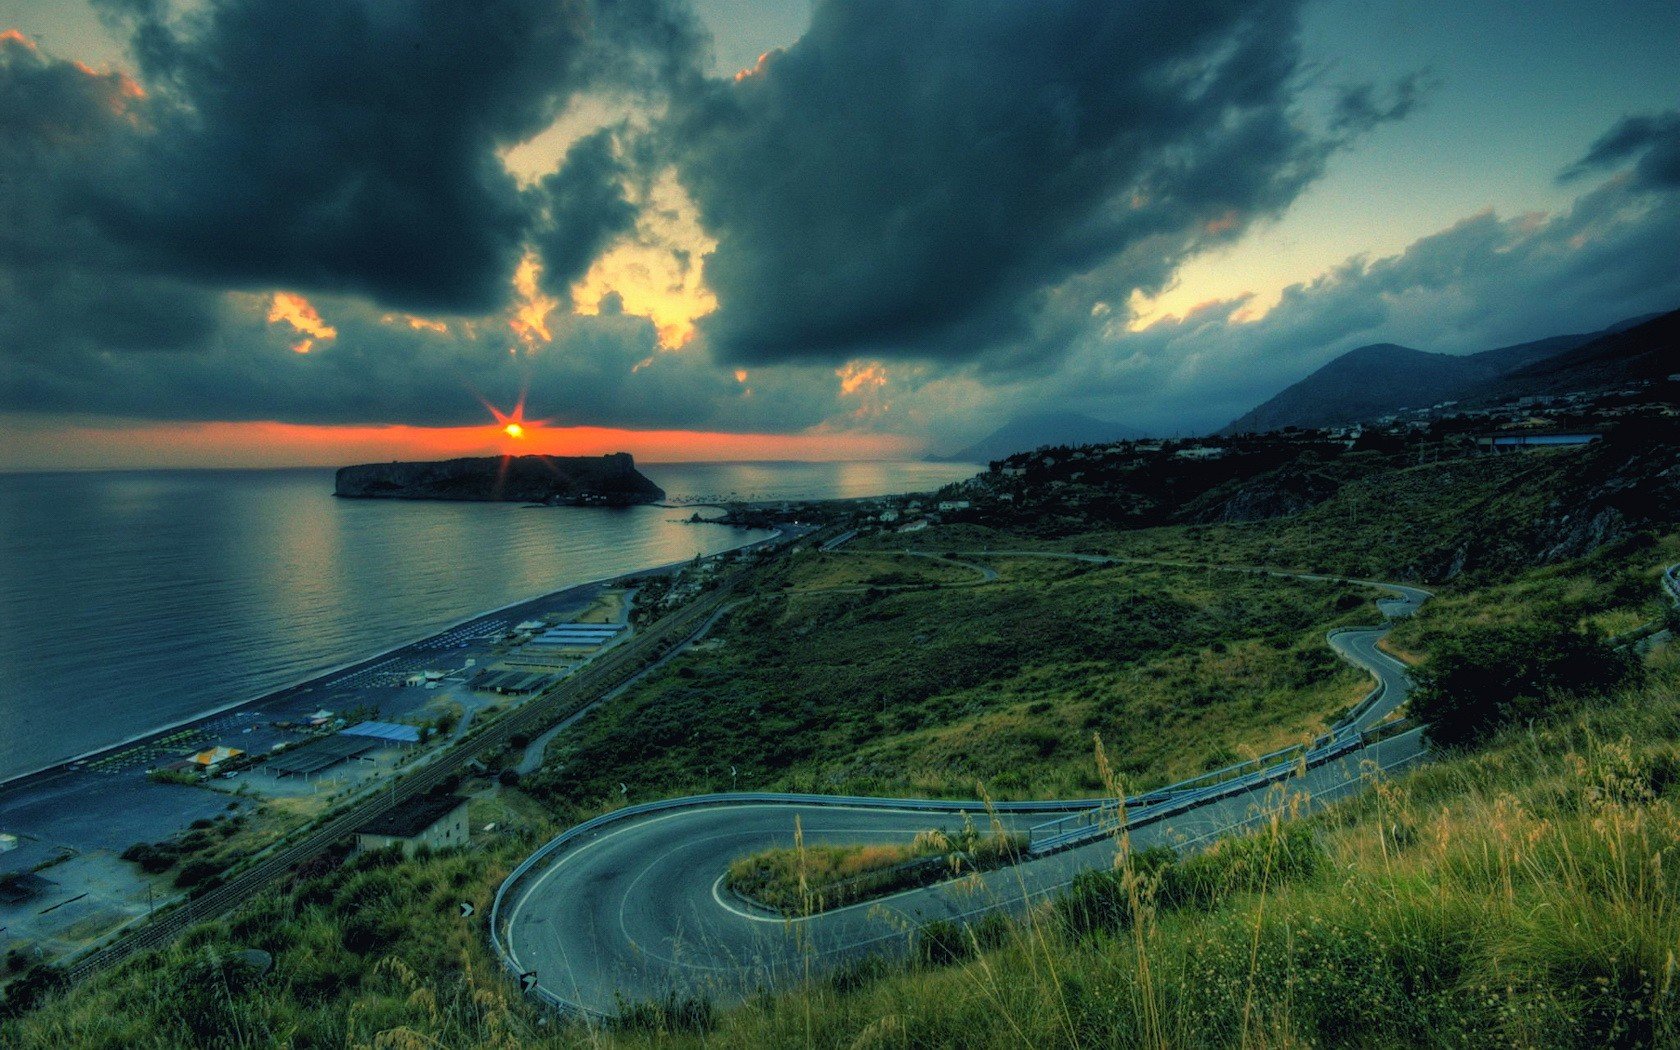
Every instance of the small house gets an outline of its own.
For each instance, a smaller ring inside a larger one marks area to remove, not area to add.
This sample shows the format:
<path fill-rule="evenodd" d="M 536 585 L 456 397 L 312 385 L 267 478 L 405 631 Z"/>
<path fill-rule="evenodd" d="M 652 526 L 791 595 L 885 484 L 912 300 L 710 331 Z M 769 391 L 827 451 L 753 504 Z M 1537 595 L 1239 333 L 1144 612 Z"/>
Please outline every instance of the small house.
<path fill-rule="evenodd" d="M 437 850 L 466 845 L 469 838 L 467 811 L 468 799 L 455 795 L 425 795 L 410 800 L 375 818 L 357 832 L 357 851 L 375 850 L 398 846 L 406 857 L 411 857 L 422 846 Z"/>

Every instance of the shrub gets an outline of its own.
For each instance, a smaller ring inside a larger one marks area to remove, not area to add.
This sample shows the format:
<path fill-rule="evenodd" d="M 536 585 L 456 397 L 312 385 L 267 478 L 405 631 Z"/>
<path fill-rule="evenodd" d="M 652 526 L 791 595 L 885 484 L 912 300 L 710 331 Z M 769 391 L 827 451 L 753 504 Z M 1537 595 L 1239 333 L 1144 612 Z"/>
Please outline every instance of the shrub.
<path fill-rule="evenodd" d="M 672 990 L 665 999 L 628 1003 L 620 1000 L 617 1018 L 612 1022 L 614 1027 L 624 1030 L 657 1033 L 691 1032 L 702 1033 L 709 1031 L 715 1024 L 715 1008 L 710 998 L 703 996 L 680 997 Z"/>
<path fill-rule="evenodd" d="M 1429 725 L 1430 740 L 1447 745 L 1473 745 L 1484 741 L 1499 727 L 1548 714 L 1560 698 L 1605 690 L 1628 683 L 1640 670 L 1633 655 L 1613 649 L 1599 636 L 1561 625 L 1523 623 L 1505 626 L 1472 628 L 1442 641 L 1427 664 L 1416 674 L 1417 686 L 1410 700 L 1410 714 Z"/>
<path fill-rule="evenodd" d="M 159 874 L 174 866 L 178 857 L 173 847 L 166 845 L 160 846 L 142 842 L 131 845 L 121 855 L 121 859 L 135 863 L 147 874 Z"/>
<path fill-rule="evenodd" d="M 54 966 L 40 965 L 29 969 L 6 986 L 4 999 L 0 999 L 0 1018 L 18 1016 L 36 1007 L 51 994 L 68 986 L 69 982 L 63 971 Z"/>
<path fill-rule="evenodd" d="M 346 950 L 358 955 L 365 955 L 390 944 L 393 938 L 389 934 L 382 920 L 374 916 L 363 913 L 354 915 L 344 922 L 341 934 L 341 943 Z"/>
<path fill-rule="evenodd" d="M 1076 938 L 1100 931 L 1113 932 L 1129 927 L 1133 921 L 1132 896 L 1126 885 L 1122 871 L 1090 870 L 1077 874 L 1068 890 L 1054 900 L 1054 908 L 1064 927 Z M 1146 880 L 1176 863 L 1176 854 L 1170 847 L 1152 847 L 1131 854 L 1131 866 L 1135 876 Z M 1147 893 L 1147 888 L 1138 888 L 1139 895 Z"/>
<path fill-rule="evenodd" d="M 974 944 L 965 927 L 953 921 L 936 919 L 923 923 L 917 931 L 913 956 L 919 964 L 926 966 L 939 966 L 948 965 L 965 960 L 974 953 Z"/>
<path fill-rule="evenodd" d="M 177 887 L 186 888 L 197 886 L 219 875 L 222 865 L 214 861 L 200 858 L 190 861 L 177 873 L 174 882 Z"/>

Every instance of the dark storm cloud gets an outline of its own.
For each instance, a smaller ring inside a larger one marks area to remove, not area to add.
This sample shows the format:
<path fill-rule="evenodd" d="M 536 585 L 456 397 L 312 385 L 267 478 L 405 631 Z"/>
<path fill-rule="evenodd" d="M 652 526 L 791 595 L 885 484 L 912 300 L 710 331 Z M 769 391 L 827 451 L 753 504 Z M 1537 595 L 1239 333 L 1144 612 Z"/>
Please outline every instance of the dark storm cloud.
<path fill-rule="evenodd" d="M 151 351 L 195 343 L 214 331 L 222 315 L 221 295 L 151 272 L 134 253 L 106 238 L 86 213 L 66 203 L 63 187 L 80 173 L 98 167 L 132 135 L 139 101 L 138 86 L 118 73 L 97 73 L 42 55 L 32 44 L 16 35 L 0 36 L 0 355 L 47 357 L 68 348 L 96 347 L 113 351 Z"/>
<path fill-rule="evenodd" d="M 496 5 L 229 1 L 175 23 L 148 2 L 110 9 L 131 30 L 140 78 L 94 71 L 44 52 L 18 33 L 0 35 L 0 374 L 0 409 L 96 412 L 165 419 L 261 418 L 308 422 L 479 423 L 484 411 L 472 393 L 479 381 L 517 391 L 523 378 L 553 408 L 591 424 L 696 425 L 719 413 L 761 429 L 765 411 L 743 404 L 734 379 L 697 361 L 634 368 L 657 352 L 649 325 L 630 318 L 550 322 L 566 334 L 545 354 L 526 360 L 499 316 L 464 324 L 454 308 L 447 337 L 387 320 L 381 304 L 475 308 L 503 300 L 517 254 L 529 234 L 575 269 L 630 220 L 606 133 L 584 139 L 569 156 L 578 166 L 521 191 L 502 168 L 496 149 L 544 127 L 573 86 L 651 93 L 685 76 L 694 41 L 692 24 L 648 0 Z M 303 356 L 288 350 L 300 334 L 265 318 L 275 286 L 309 291 L 339 331 Z"/>
<path fill-rule="evenodd" d="M 1342 136 L 1405 112 L 1415 98 L 1415 84 L 1392 98 L 1368 91 L 1347 94 L 1321 133 L 1307 129 L 1296 110 L 1300 63 L 1296 2 L 1051 0 L 1029 4 L 1006 0 L 832 0 L 819 6 L 808 34 L 739 81 L 684 101 L 669 127 L 672 156 L 719 245 L 706 270 L 722 305 L 703 325 L 722 355 L 738 361 L 837 360 L 859 354 L 947 359 L 1054 357 L 1056 342 L 1033 337 L 1047 293 L 1057 282 L 1103 264 L 1124 287 L 1159 288 L 1189 253 L 1237 237 L 1255 217 L 1281 211 L 1319 172 Z"/>
<path fill-rule="evenodd" d="M 289 348 L 296 334 L 265 323 L 266 299 L 232 311 L 214 335 L 188 349 L 139 354 L 67 349 L 50 356 L 0 355 L 0 410 L 88 413 L 129 418 L 184 420 L 278 420 L 306 424 L 408 424 L 420 426 L 477 426 L 491 421 L 481 398 L 508 410 L 523 394 L 531 415 L 558 425 L 782 431 L 815 424 L 837 410 L 835 384 L 806 372 L 755 378 L 750 389 L 700 355 L 659 352 L 652 324 L 634 317 L 550 317 L 555 341 L 532 354 L 508 352 L 522 345 L 500 323 L 469 326 L 454 321 L 448 334 L 415 329 L 354 300 L 319 297 L 315 303 L 338 334 L 300 355 Z"/>
<path fill-rule="evenodd" d="M 1680 189 L 1680 111 L 1671 110 L 1660 114 L 1627 117 L 1596 140 L 1584 157 L 1564 171 L 1561 178 L 1566 181 L 1633 162 L 1633 177 L 1636 185 L 1648 189 Z"/>
<path fill-rule="evenodd" d="M 501 306 L 534 206 L 505 169 L 497 152 L 544 129 L 579 87 L 655 79 L 683 43 L 679 24 L 650 4 L 551 0 L 504 0 L 490 7 L 447 0 L 217 0 L 206 11 L 170 22 L 151 3 L 113 3 L 110 10 L 131 26 L 142 79 L 156 95 L 146 114 L 154 127 L 87 189 L 96 214 L 118 240 L 156 254 L 160 266 L 211 282 L 363 293 L 385 305 L 423 311 L 483 311 Z"/>
<path fill-rule="evenodd" d="M 1181 319 L 1159 322 L 1140 332 L 1085 330 L 1070 366 L 1049 382 L 1022 392 L 1021 397 L 1066 405 L 1071 401 L 1101 414 L 1156 428 L 1212 429 L 1224 424 L 1348 349 L 1370 343 L 1391 341 L 1426 351 L 1460 353 L 1480 351 L 1552 335 L 1589 331 L 1630 317 L 1680 307 L 1680 270 L 1674 266 L 1674 245 L 1680 242 L 1680 189 L 1654 193 L 1620 178 L 1612 178 L 1582 194 L 1568 209 L 1552 216 L 1528 215 L 1506 220 L 1486 211 L 1417 241 L 1397 255 L 1374 260 L 1355 258 L 1310 282 L 1293 285 L 1264 317 L 1250 324 L 1232 320 L 1249 302 L 1241 299 L 1206 304 Z"/>
<path fill-rule="evenodd" d="M 564 296 L 614 238 L 633 229 L 638 211 L 627 198 L 625 185 L 630 173 L 614 153 L 614 131 L 608 127 L 581 139 L 569 149 L 559 170 L 541 180 L 542 215 L 532 239 L 544 262 L 543 283 L 552 293 Z"/>

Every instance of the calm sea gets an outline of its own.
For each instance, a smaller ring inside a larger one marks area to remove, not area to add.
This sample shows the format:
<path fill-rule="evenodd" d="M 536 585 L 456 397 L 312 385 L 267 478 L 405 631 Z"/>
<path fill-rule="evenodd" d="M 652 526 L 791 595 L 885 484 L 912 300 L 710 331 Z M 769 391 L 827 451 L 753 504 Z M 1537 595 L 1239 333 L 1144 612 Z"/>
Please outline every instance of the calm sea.
<path fill-rule="evenodd" d="M 0 475 L 0 780 L 267 691 L 435 631 L 482 611 L 586 581 L 731 548 L 763 534 L 680 522 L 680 512 L 651 507 L 528 509 L 516 505 L 340 500 L 333 498 L 331 469 L 249 471 L 161 471 Z M 971 465 L 734 463 L 730 464 L 649 464 L 641 468 L 675 500 L 839 498 L 931 489 L 974 473 Z"/>

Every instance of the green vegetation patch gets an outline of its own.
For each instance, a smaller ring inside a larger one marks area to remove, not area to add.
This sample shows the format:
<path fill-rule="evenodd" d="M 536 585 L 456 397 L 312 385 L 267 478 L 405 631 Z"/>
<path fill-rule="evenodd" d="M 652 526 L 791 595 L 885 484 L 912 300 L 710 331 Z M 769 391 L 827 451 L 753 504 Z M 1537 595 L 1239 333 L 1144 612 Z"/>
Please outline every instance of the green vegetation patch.
<path fill-rule="evenodd" d="M 903 843 L 819 844 L 772 848 L 737 859 L 728 867 L 727 887 L 747 900 L 786 915 L 809 915 L 999 866 L 1016 860 L 1027 846 L 1026 835 L 995 828 L 984 834 L 969 821 L 954 835 L 932 828 Z"/>
<path fill-rule="evenodd" d="M 979 586 L 848 593 L 785 593 L 767 582 L 719 628 L 719 649 L 684 655 L 587 719 L 549 750 L 549 764 L 525 784 L 541 798 L 581 813 L 615 801 L 730 788 L 973 798 L 977 780 L 1002 798 L 1100 793 L 1090 762 L 1092 736 L 1100 733 L 1129 785 L 1156 783 L 1224 764 L 1251 747 L 1266 750 L 1312 735 L 1369 689 L 1369 677 L 1335 658 L 1323 641 L 1328 627 L 1376 619 L 1368 588 L 1255 576 L 1022 559 L 998 561 L 999 580 Z"/>

